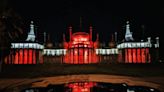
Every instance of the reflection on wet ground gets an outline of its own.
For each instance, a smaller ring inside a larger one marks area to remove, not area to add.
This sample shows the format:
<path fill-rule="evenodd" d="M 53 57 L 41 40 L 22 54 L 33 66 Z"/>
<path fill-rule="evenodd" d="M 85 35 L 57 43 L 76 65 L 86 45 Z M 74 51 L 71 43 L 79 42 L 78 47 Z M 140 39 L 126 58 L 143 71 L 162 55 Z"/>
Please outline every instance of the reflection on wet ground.
<path fill-rule="evenodd" d="M 130 86 L 125 83 L 111 83 L 95 82 L 74 82 L 70 83 L 55 85 L 49 85 L 46 87 L 33 87 L 24 89 L 20 92 L 160 92 L 160 91 L 154 88 L 143 86 Z"/>

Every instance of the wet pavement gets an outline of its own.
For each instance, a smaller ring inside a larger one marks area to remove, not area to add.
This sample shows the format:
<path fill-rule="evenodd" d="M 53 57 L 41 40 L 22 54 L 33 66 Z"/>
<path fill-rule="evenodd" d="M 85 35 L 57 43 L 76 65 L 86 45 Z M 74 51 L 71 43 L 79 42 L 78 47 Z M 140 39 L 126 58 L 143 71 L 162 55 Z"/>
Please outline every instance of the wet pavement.
<path fill-rule="evenodd" d="M 31 87 L 46 87 L 51 84 L 51 85 L 64 84 L 70 83 L 73 82 L 88 82 L 90 81 L 95 82 L 112 83 L 124 83 L 129 85 L 130 86 L 146 86 L 158 89 L 162 92 L 164 92 L 164 78 L 162 77 L 148 77 L 150 78 L 144 77 L 138 77 L 122 76 L 98 74 L 83 74 L 79 75 L 68 75 L 62 76 L 50 77 L 32 78 L 31 79 L 29 78 L 14 79 L 10 78 L 10 79 L 1 78 L 0 81 L 0 89 L 4 89 L 9 90 L 5 92 L 19 92 L 14 90 L 26 89 L 24 88 Z"/>

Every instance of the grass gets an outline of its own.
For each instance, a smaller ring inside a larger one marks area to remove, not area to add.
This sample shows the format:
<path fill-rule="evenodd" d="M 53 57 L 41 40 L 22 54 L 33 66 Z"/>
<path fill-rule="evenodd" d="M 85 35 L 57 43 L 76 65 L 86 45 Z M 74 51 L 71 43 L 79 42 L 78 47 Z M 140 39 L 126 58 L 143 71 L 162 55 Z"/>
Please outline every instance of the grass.
<path fill-rule="evenodd" d="M 160 63 L 162 64 L 99 64 L 81 65 L 75 65 L 57 64 L 51 64 L 33 65 L 5 65 L 3 66 L 3 70 L 0 74 L 0 78 L 27 78 L 44 77 L 54 76 L 63 75 L 80 74 L 104 74 L 121 75 L 132 76 L 145 77 L 149 76 L 150 77 L 158 76 L 159 77 L 164 76 L 164 64 Z"/>

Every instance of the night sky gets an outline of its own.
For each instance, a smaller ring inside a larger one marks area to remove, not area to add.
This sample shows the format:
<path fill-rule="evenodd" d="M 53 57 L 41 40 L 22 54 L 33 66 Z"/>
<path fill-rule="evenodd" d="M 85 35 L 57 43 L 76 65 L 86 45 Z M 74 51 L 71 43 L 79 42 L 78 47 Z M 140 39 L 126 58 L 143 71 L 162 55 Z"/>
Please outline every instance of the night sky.
<path fill-rule="evenodd" d="M 50 34 L 51 40 L 53 40 L 53 42 L 58 42 L 62 40 L 62 33 L 66 33 L 66 36 L 69 35 L 68 31 L 68 27 L 71 26 L 73 27 L 73 32 L 76 32 L 80 30 L 79 28 L 80 22 L 80 18 L 81 16 L 82 24 L 82 31 L 87 32 L 89 32 L 89 26 L 92 25 L 94 30 L 93 34 L 96 35 L 96 33 L 100 33 L 100 39 L 102 42 L 105 41 L 110 41 L 112 33 L 117 32 L 118 32 L 119 41 L 120 41 L 124 38 L 126 21 L 129 20 L 131 25 L 131 31 L 133 32 L 133 36 L 136 41 L 139 41 L 142 37 L 143 30 L 141 26 L 144 25 L 144 36 L 145 40 L 149 35 L 153 39 L 157 36 L 161 37 L 160 38 L 161 47 L 163 47 L 164 40 L 163 42 L 162 40 L 163 36 L 162 32 L 164 29 L 164 5 L 160 2 L 153 2 L 150 0 L 115 0 L 80 0 L 9 0 L 10 3 L 16 12 L 20 15 L 25 19 L 27 24 L 32 20 L 34 21 L 37 26 L 37 34 L 40 35 L 45 31 Z M 95 35 L 94 38 L 95 40 Z"/>

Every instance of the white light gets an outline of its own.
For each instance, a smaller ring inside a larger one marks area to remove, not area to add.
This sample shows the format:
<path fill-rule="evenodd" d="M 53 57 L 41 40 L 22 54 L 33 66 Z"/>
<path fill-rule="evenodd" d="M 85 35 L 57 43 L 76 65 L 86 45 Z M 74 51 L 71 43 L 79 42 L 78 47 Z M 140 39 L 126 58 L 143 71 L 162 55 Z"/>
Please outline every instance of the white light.
<path fill-rule="evenodd" d="M 118 54 L 118 49 L 115 49 L 116 54 Z"/>
<path fill-rule="evenodd" d="M 40 49 L 44 49 L 44 46 L 40 44 L 36 43 L 11 43 L 11 48 L 27 48 Z"/>
<path fill-rule="evenodd" d="M 126 84 L 122 84 L 124 86 L 128 86 Z"/>
<path fill-rule="evenodd" d="M 47 55 L 50 55 L 50 50 L 47 50 Z"/>
<path fill-rule="evenodd" d="M 52 56 L 54 56 L 55 55 L 55 51 L 53 49 L 51 52 Z"/>
<path fill-rule="evenodd" d="M 60 51 L 58 50 L 56 50 L 56 54 L 59 55 L 60 55 Z"/>
<path fill-rule="evenodd" d="M 46 50 L 44 50 L 43 52 L 44 56 L 46 54 Z"/>
<path fill-rule="evenodd" d="M 99 49 L 96 49 L 96 53 L 98 56 L 99 52 Z"/>
<path fill-rule="evenodd" d="M 64 49 L 63 52 L 64 55 L 66 55 L 66 51 L 68 50 Z"/>
<path fill-rule="evenodd" d="M 136 91 L 132 90 L 127 89 L 127 92 L 134 92 Z"/>
<path fill-rule="evenodd" d="M 150 90 L 151 91 L 155 91 L 152 87 Z"/>
<path fill-rule="evenodd" d="M 109 56 L 110 53 L 110 49 L 106 49 L 108 50 L 106 51 Z"/>
<path fill-rule="evenodd" d="M 101 49 L 101 52 L 103 55 L 106 54 L 105 51 L 105 49 Z"/>

